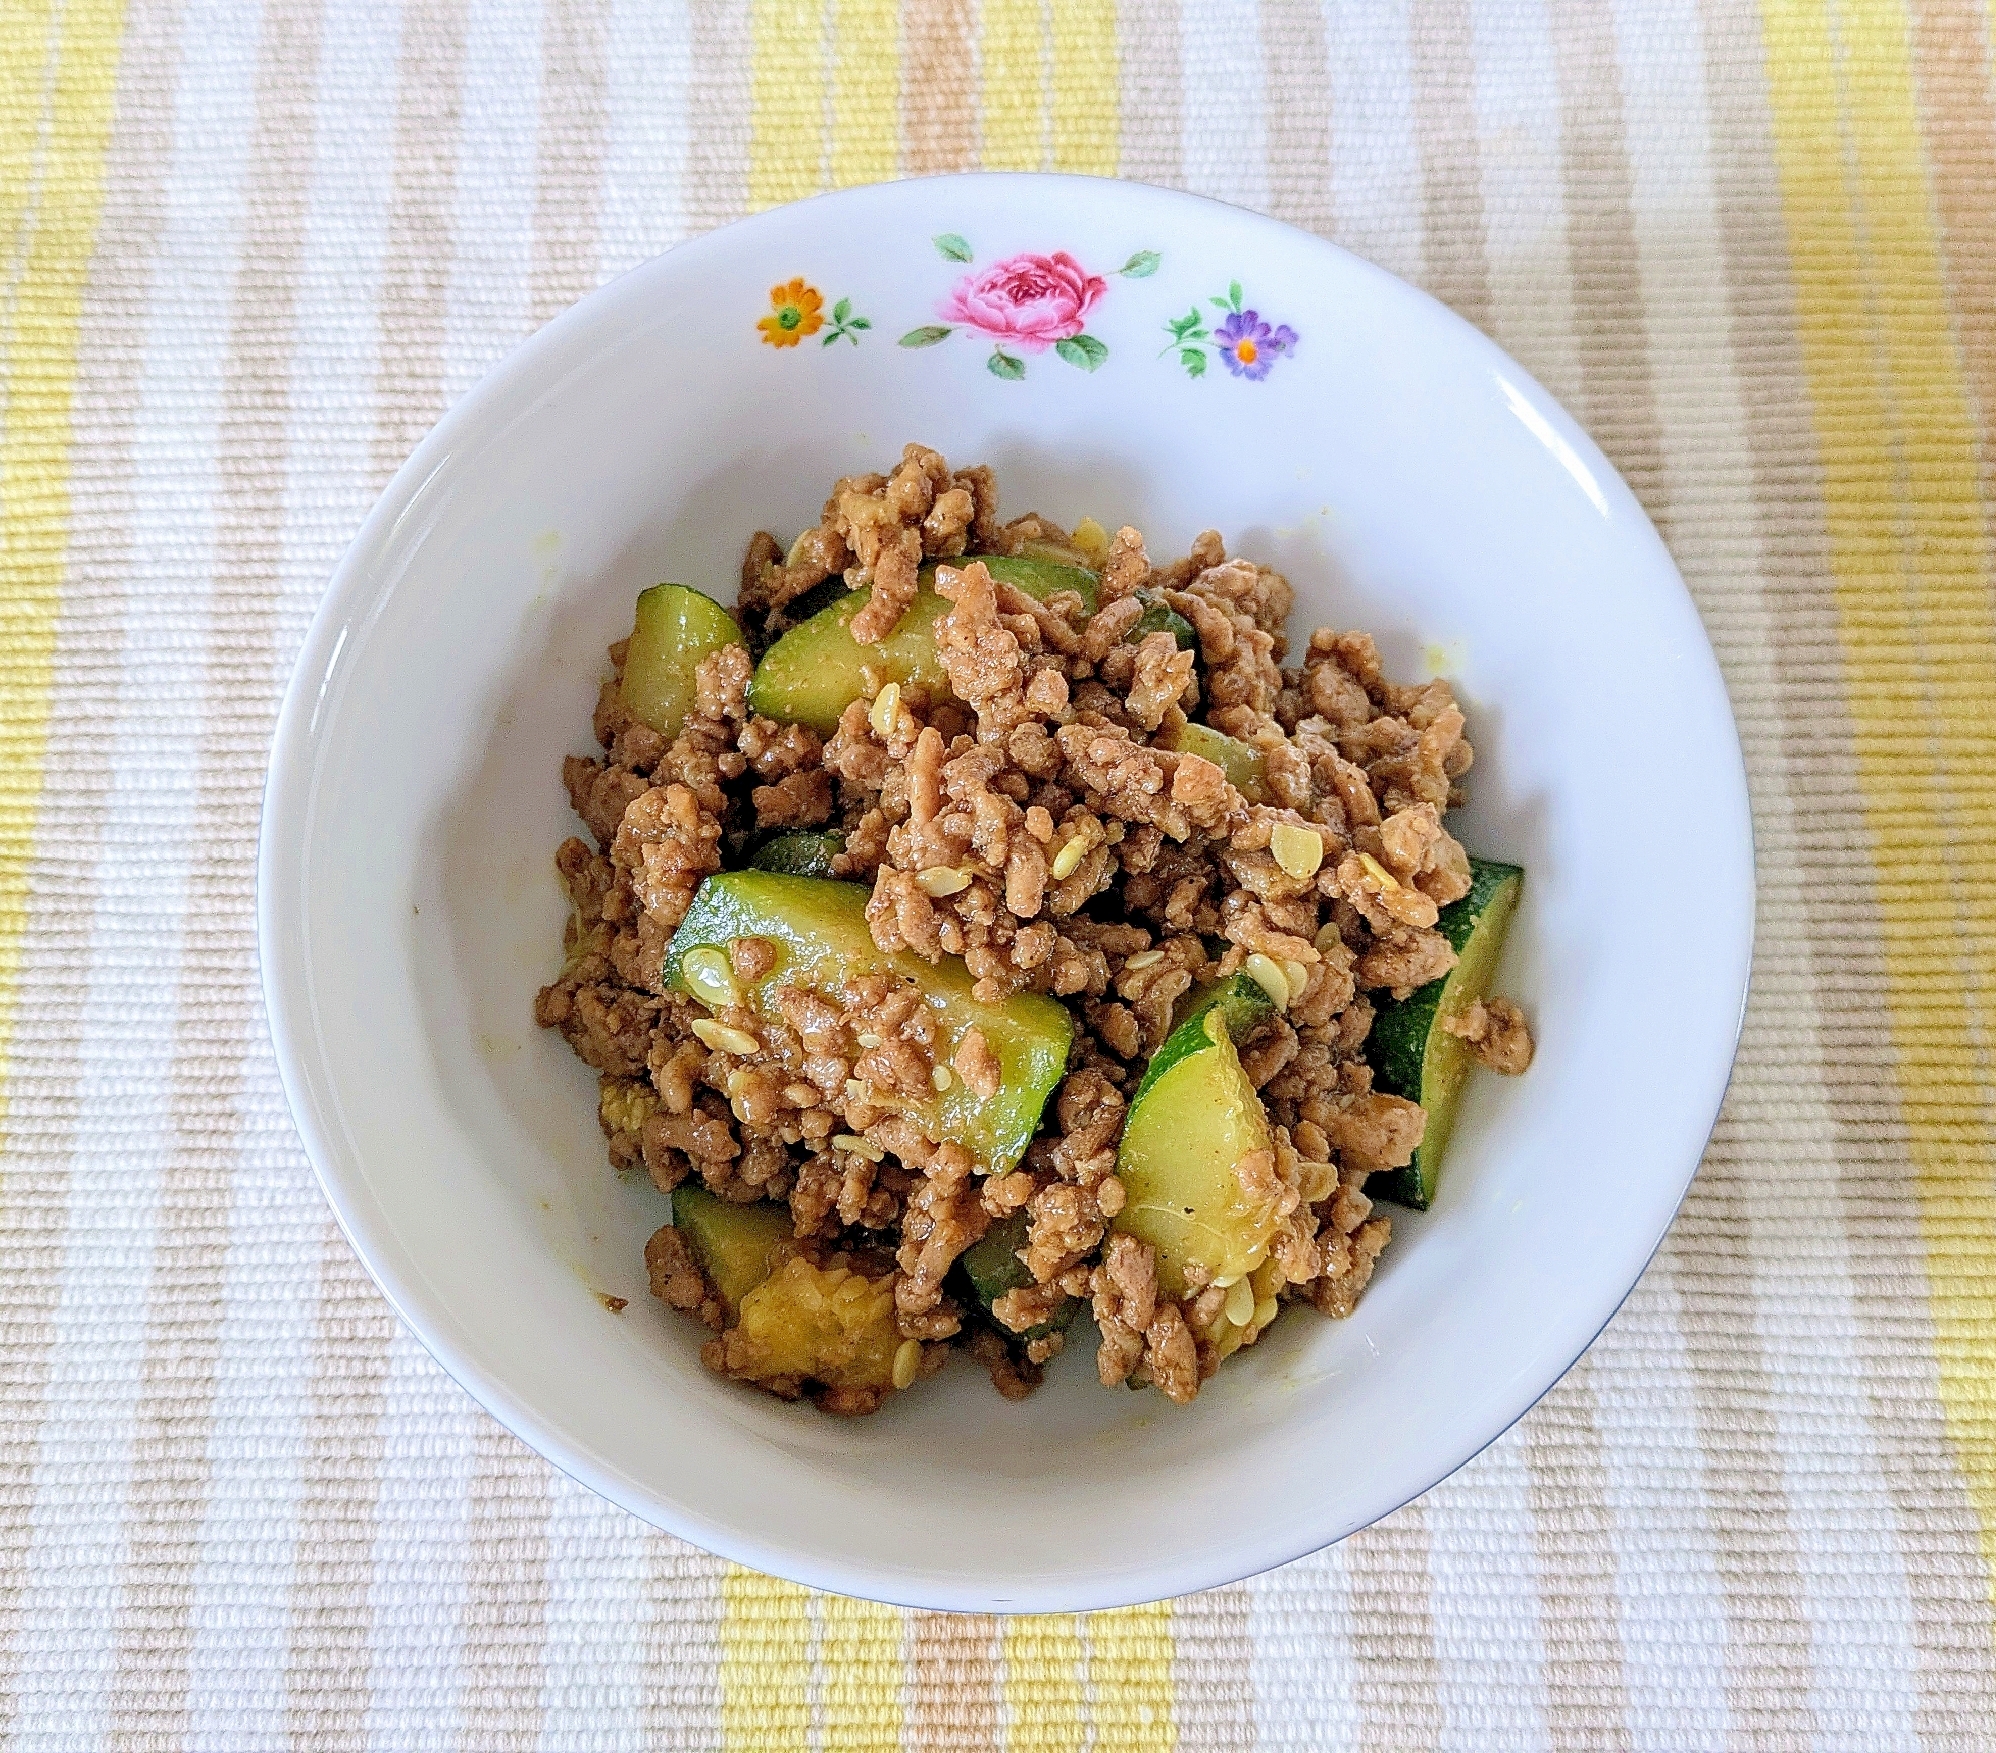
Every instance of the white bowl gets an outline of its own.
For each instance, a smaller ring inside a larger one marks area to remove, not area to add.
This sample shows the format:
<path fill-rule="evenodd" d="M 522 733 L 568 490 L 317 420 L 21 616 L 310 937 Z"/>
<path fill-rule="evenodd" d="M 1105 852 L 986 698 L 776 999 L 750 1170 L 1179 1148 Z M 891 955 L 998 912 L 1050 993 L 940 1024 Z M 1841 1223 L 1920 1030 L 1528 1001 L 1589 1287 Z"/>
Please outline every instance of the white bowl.
<path fill-rule="evenodd" d="M 1126 183 L 981 175 L 863 188 L 766 213 L 681 247 L 596 293 L 532 338 L 443 420 L 399 474 L 342 562 L 307 641 L 279 723 L 261 839 L 260 929 L 269 1015 L 299 1129 L 347 1234 L 407 1324 L 492 1414 L 563 1469 L 647 1520 L 723 1555 L 809 1584 L 917 1606 L 1010 1610 L 1094 1609 L 1218 1585 L 1304 1554 L 1364 1526 L 1442 1478 L 1503 1431 L 1571 1365 L 1638 1279 L 1693 1174 L 1728 1077 L 1748 972 L 1754 882 L 1743 764 L 1718 670 L 1682 581 L 1638 505 L 1583 431 L 1499 349 L 1418 291 L 1304 232 L 1212 202 Z M 564 909 L 550 857 L 574 826 L 556 775 L 563 754 L 584 749 L 605 646 L 628 630 L 634 593 L 666 576 L 731 599 L 748 533 L 807 526 L 836 475 L 882 465 L 911 437 L 997 468 L 1007 510 L 1137 523 L 1164 557 L 1209 525 L 1296 584 L 1296 627 L 1370 628 L 1402 678 L 1442 667 L 1458 684 L 1478 754 L 1459 837 L 1530 872 L 1501 980 L 1536 1019 L 1539 1059 L 1522 1080 L 1476 1079 L 1431 1213 L 1404 1215 L 1358 1312 L 1341 1323 L 1296 1310 L 1186 1407 L 1097 1385 L 1085 1341 L 1028 1403 L 1009 1405 L 965 1362 L 868 1420 L 842 1422 L 720 1382 L 698 1363 L 700 1330 L 647 1297 L 641 1247 L 667 1205 L 606 1167 L 590 1072 L 529 1014 L 535 988 L 557 969 Z M 994 344 L 939 312 L 952 287 L 1015 252 L 1066 251 L 1101 282 L 1074 355 Z M 794 276 L 871 325 L 773 347 L 756 325 Z M 1242 305 L 1298 337 L 1261 379 L 1234 374 L 1212 339 L 1237 282 Z M 1191 375 L 1166 325 L 1202 312 L 1204 375 Z"/>

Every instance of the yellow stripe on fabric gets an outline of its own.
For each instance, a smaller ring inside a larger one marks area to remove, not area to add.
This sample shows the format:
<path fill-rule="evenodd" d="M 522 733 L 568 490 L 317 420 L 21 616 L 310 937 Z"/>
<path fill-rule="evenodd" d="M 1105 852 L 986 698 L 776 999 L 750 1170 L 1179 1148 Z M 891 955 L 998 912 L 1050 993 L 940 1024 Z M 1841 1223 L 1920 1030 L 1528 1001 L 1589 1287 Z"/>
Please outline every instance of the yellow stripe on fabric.
<path fill-rule="evenodd" d="M 810 1740 L 810 1592 L 803 1588 L 732 1564 L 723 1578 L 720 1671 L 722 1746 L 726 1753 L 806 1753 Z"/>
<path fill-rule="evenodd" d="M 898 168 L 901 69 L 900 0 L 831 0 L 834 71 L 831 108 L 830 185 L 840 187 L 892 179 Z"/>
<path fill-rule="evenodd" d="M 990 170 L 1038 170 L 1044 168 L 1047 154 L 1047 31 L 1042 0 L 986 0 L 980 10 L 979 52 L 981 113 L 981 167 Z"/>
<path fill-rule="evenodd" d="M 39 143 L 44 128 L 57 44 L 53 35 L 53 5 L 27 0 L 12 0 L 0 10 L 0 243 L 4 243 L 5 285 L 10 306 L 25 239 L 23 223 L 39 160 Z"/>
<path fill-rule="evenodd" d="M 1169 1601 L 1092 1615 L 1086 1620 L 1090 1714 L 1094 1730 L 1092 1753 L 1165 1753 L 1178 1745 L 1173 1684 L 1174 1641 Z"/>
<path fill-rule="evenodd" d="M 1120 71 L 1117 43 L 1117 14 L 1113 0 L 1056 0 L 1051 9 L 1052 63 L 1052 167 L 1058 171 L 1111 176 L 1118 172 L 1120 151 Z"/>
<path fill-rule="evenodd" d="M 1992 987 L 1996 987 L 1996 646 L 1985 517 L 1978 495 L 1975 431 L 1961 356 L 1951 328 L 1911 69 L 1908 17 L 1898 4 L 1852 5 L 1828 14 L 1813 0 L 1764 0 L 1767 63 L 1805 360 L 1822 457 L 1833 575 L 1866 823 L 1876 848 L 1891 1031 L 1921 1209 L 1941 1392 L 1950 1436 L 1981 1519 L 1984 1557 L 1996 1575 L 1996 1133 L 1990 1122 Z"/>
<path fill-rule="evenodd" d="M 1079 1753 L 1084 1745 L 1083 1648 L 1079 1620 L 1074 1614 L 1018 1616 L 1004 1623 L 1003 1654 L 1007 1753 Z"/>
<path fill-rule="evenodd" d="M 823 1740 L 825 1753 L 866 1753 L 900 1746 L 905 1714 L 905 1689 L 909 1668 L 904 1652 L 906 1616 L 901 1609 L 837 1595 L 818 1596 L 821 1625 L 820 1662 L 822 1677 Z"/>
<path fill-rule="evenodd" d="M 0 139 L 0 195 L 6 243 L 4 304 L 0 304 L 0 392 L 4 392 L 4 429 L 0 429 L 0 1126 L 4 1124 L 15 995 L 27 909 L 27 883 L 48 727 L 56 624 L 65 569 L 70 517 L 71 413 L 83 297 L 104 197 L 104 173 L 123 20 L 122 0 L 72 0 L 64 9 L 52 43 L 50 11 L 36 6 L 0 6 Z"/>
<path fill-rule="evenodd" d="M 750 86 L 751 126 L 747 199 L 751 209 L 765 208 L 818 193 L 824 187 L 827 170 L 827 112 L 826 17 L 822 0 L 752 0 L 750 19 L 752 62 Z"/>

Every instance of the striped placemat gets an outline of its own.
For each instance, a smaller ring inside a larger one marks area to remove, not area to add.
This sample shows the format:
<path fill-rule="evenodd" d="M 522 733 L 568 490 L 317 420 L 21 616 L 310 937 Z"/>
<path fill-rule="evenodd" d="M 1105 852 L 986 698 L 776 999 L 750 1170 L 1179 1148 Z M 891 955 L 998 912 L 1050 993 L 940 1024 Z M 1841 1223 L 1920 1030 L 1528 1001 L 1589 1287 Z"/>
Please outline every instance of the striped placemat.
<path fill-rule="evenodd" d="M 1987 1748 L 1996 1744 L 1991 1582 L 1996 1496 L 1996 617 L 1988 517 L 1996 498 L 1996 122 L 1988 16 L 1965 0 L 1055 0 L 267 0 L 7 0 L 0 12 L 0 1096 L 0 1699 L 18 1748 L 468 1749 Z M 262 761 L 280 687 L 324 579 L 379 488 L 433 418 L 525 333 L 609 274 L 743 211 L 841 183 L 980 165 L 1118 173 L 1217 194 L 1324 232 L 1433 290 L 1519 355 L 1602 439 L 1672 542 L 1727 669 L 1752 775 L 1762 883 L 1757 980 L 1733 1093 L 1683 1217 L 1632 1300 L 1582 1364 L 1516 1431 L 1427 1497 L 1338 1548 L 1238 1587 L 1127 1613 L 1000 1622 L 888 1610 L 767 1581 L 652 1533 L 555 1474 L 493 1425 L 398 1328 L 330 1225 L 286 1117 L 258 1004 L 251 899 Z"/>

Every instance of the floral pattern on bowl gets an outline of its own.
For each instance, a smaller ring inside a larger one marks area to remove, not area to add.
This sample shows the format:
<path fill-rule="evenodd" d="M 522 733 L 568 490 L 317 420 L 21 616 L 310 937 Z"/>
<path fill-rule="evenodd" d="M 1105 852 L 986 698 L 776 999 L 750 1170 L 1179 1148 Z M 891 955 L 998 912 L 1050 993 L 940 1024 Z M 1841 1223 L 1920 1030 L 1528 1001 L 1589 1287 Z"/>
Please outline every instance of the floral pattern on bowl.
<path fill-rule="evenodd" d="M 1287 324 L 1271 324 L 1254 308 L 1244 308 L 1242 284 L 1237 280 L 1230 284 L 1226 297 L 1210 297 L 1206 302 L 1224 315 L 1216 327 L 1208 328 L 1206 315 L 1196 302 L 1186 316 L 1167 320 L 1165 327 L 1171 338 L 1159 356 L 1176 351 L 1180 363 L 1190 378 L 1206 375 L 1210 346 L 1232 375 L 1258 381 L 1267 377 L 1277 360 L 1294 353 L 1299 339 L 1298 332 Z"/>
<path fill-rule="evenodd" d="M 770 288 L 771 311 L 755 324 L 764 343 L 781 349 L 798 347 L 803 339 L 816 334 L 826 323 L 821 292 L 799 276 Z M 842 297 L 832 306 L 830 328 L 820 344 L 827 347 L 843 337 L 857 347 L 861 333 L 871 328 L 870 319 L 853 314 L 851 298 Z"/>
<path fill-rule="evenodd" d="M 1027 367 L 1022 354 L 1042 354 L 1050 348 L 1063 361 L 1085 371 L 1094 372 L 1108 358 L 1108 345 L 1086 331 L 1085 322 L 1109 289 L 1107 277 L 1090 272 L 1069 251 L 1021 252 L 959 277 L 937 309 L 944 322 L 920 326 L 901 336 L 901 347 L 924 348 L 945 341 L 960 328 L 995 343 L 986 367 L 995 376 L 1012 382 L 1025 378 Z M 939 254 L 947 261 L 969 264 L 974 260 L 970 244 L 959 234 L 945 233 L 932 239 Z M 1135 252 L 1114 274 L 1138 280 L 1155 273 L 1162 258 L 1157 251 Z"/>

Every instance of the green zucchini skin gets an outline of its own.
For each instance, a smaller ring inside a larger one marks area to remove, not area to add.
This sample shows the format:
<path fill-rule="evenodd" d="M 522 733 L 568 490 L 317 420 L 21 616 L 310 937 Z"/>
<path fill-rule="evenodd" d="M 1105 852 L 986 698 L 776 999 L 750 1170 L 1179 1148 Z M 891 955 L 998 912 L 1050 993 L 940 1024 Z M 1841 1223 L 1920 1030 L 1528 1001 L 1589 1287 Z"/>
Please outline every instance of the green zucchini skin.
<path fill-rule="evenodd" d="M 1450 973 L 1400 1000 L 1381 1000 L 1366 1047 L 1376 1090 L 1420 1103 L 1428 1115 L 1423 1141 L 1407 1167 L 1368 1179 L 1366 1192 L 1417 1209 L 1427 1209 L 1433 1200 L 1460 1093 L 1473 1059 L 1466 1046 L 1439 1024 L 1489 994 L 1497 960 L 1523 888 L 1524 870 L 1514 864 L 1472 858 L 1469 893 L 1442 909 L 1436 925 L 1459 955 Z"/>
<path fill-rule="evenodd" d="M 836 833 L 792 830 L 777 834 L 762 843 L 748 859 L 748 868 L 807 877 L 830 878 L 834 876 L 833 859 L 842 850 L 843 836 Z"/>
<path fill-rule="evenodd" d="M 1092 615 L 1097 609 L 1099 582 L 1096 574 L 1078 567 L 1029 556 L 968 555 L 958 560 L 942 562 L 960 570 L 980 561 L 995 579 L 1010 583 L 1035 599 L 1044 601 L 1060 591 L 1071 592 L 1081 597 L 1084 613 Z M 924 568 L 925 582 L 933 575 L 933 564 Z"/>
<path fill-rule="evenodd" d="M 1159 1286 L 1172 1296 L 1184 1294 L 1186 1266 L 1197 1262 L 1211 1278 L 1246 1276 L 1265 1261 L 1277 1221 L 1273 1204 L 1251 1200 L 1235 1176 L 1235 1165 L 1249 1152 L 1271 1148 L 1271 1132 L 1264 1107 L 1244 1071 L 1234 1039 L 1237 1019 L 1247 1033 L 1273 1012 L 1272 1001 L 1244 974 L 1215 984 L 1189 1010 L 1154 1057 L 1130 1104 L 1118 1150 L 1118 1174 L 1128 1197 L 1111 1226 L 1157 1249 Z"/>
<path fill-rule="evenodd" d="M 1230 1040 L 1237 1046 L 1249 1043 L 1276 1014 L 1275 1005 L 1264 988 L 1244 972 L 1216 981 L 1188 995 L 1174 1015 L 1173 1030 L 1151 1060 L 1132 1100 L 1132 1109 L 1164 1074 L 1189 1054 L 1206 1050 L 1213 1044 L 1203 1030 L 1187 1026 L 1201 1020 L 1209 1010 L 1219 1008 L 1225 1020 Z"/>
<path fill-rule="evenodd" d="M 1144 612 L 1128 636 L 1133 641 L 1138 641 L 1155 631 L 1170 631 L 1180 650 L 1199 650 L 1198 634 L 1190 623 L 1160 598 L 1148 591 L 1140 590 L 1134 594 L 1144 606 Z"/>
<path fill-rule="evenodd" d="M 1033 1279 L 1018 1255 L 1028 1242 L 1029 1218 L 1023 1209 L 1000 1219 L 960 1257 L 958 1262 L 971 1295 L 1003 1337 L 1023 1343 L 1065 1331 L 1072 1323 L 1078 1305 L 1074 1299 L 1064 1299 L 1050 1320 L 1017 1335 L 991 1315 L 994 1303 L 1010 1291 L 1029 1287 Z"/>
<path fill-rule="evenodd" d="M 787 605 L 784 611 L 791 625 L 798 625 L 842 600 L 852 589 L 841 575 L 834 574 L 804 592 Z"/>

